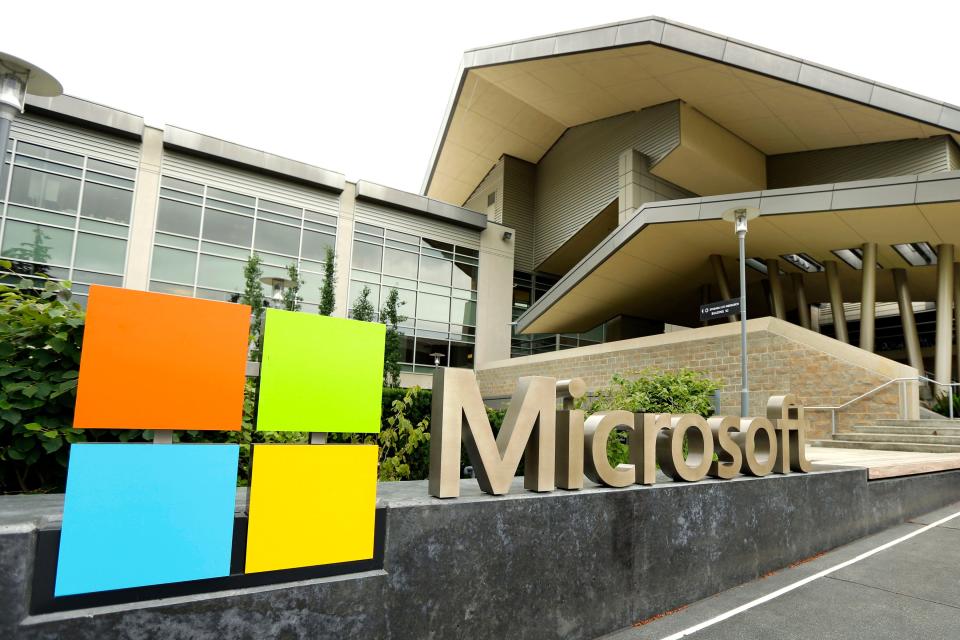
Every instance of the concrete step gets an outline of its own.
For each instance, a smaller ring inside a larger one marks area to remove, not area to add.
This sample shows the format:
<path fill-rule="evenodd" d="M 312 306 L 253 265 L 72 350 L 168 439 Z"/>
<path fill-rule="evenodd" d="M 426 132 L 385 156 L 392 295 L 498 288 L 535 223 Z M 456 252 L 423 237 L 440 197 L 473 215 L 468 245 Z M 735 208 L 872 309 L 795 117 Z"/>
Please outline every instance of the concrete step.
<path fill-rule="evenodd" d="M 929 427 L 907 426 L 862 425 L 852 427 L 854 433 L 886 434 L 909 435 L 927 435 L 956 436 L 960 437 L 960 426 L 952 427 Z"/>
<path fill-rule="evenodd" d="M 950 445 L 955 445 L 960 446 L 960 436 L 932 435 L 927 435 L 917 434 L 907 435 L 891 433 L 841 433 L 833 436 L 833 440 L 852 442 L 893 442 L 923 444 Z"/>
<path fill-rule="evenodd" d="M 885 426 L 920 427 L 956 427 L 960 428 L 960 419 L 951 420 L 948 418 L 941 418 L 939 419 L 926 419 L 914 420 L 892 419 L 878 419 L 871 424 Z"/>
<path fill-rule="evenodd" d="M 841 448 L 850 449 L 917 452 L 934 453 L 960 453 L 960 445 L 944 445 L 891 442 L 854 442 L 835 440 L 813 440 L 808 443 L 816 447 Z"/>

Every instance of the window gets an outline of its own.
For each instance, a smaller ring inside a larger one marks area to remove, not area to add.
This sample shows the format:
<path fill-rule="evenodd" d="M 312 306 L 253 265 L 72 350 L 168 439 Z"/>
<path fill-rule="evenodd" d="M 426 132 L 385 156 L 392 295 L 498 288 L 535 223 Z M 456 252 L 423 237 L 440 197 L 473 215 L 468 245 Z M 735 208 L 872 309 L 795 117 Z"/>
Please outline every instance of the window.
<path fill-rule="evenodd" d="M 256 226 L 255 248 L 267 251 L 296 256 L 299 250 L 300 234 L 300 228 L 258 220 Z"/>
<path fill-rule="evenodd" d="M 253 229 L 253 218 L 207 209 L 204 214 L 202 235 L 204 239 L 231 244 L 250 246 Z"/>
<path fill-rule="evenodd" d="M 200 232 L 201 212 L 201 207 L 177 201 L 161 198 L 158 205 L 157 228 L 160 231 L 189 236 L 198 237 Z"/>
<path fill-rule="evenodd" d="M 74 261 L 75 268 L 96 271 L 101 271 L 119 274 L 123 273 L 126 254 L 126 241 L 97 235 L 82 233 L 77 236 L 76 255 Z"/>
<path fill-rule="evenodd" d="M 83 199 L 81 211 L 83 216 L 122 223 L 129 223 L 132 208 L 133 192 L 129 190 L 88 182 L 84 187 Z"/>
<path fill-rule="evenodd" d="M 8 220 L 5 226 L 1 251 L 3 257 L 20 261 L 26 261 L 46 266 L 70 266 L 74 232 L 69 230 Z"/>
<path fill-rule="evenodd" d="M 161 280 L 192 285 L 195 275 L 197 256 L 196 252 L 184 251 L 159 246 L 154 248 L 151 272 L 151 278 Z"/>
<path fill-rule="evenodd" d="M 384 253 L 384 265 L 383 272 L 387 274 L 415 280 L 417 278 L 418 262 L 418 255 L 410 252 L 387 248 Z"/>
<path fill-rule="evenodd" d="M 382 261 L 382 248 L 377 246 L 362 242 L 354 242 L 352 264 L 353 268 L 371 271 L 380 272 Z"/>
<path fill-rule="evenodd" d="M 10 202 L 63 212 L 76 213 L 78 208 L 81 180 L 55 174 L 38 171 L 17 166 L 12 173 L 12 182 L 10 188 Z"/>

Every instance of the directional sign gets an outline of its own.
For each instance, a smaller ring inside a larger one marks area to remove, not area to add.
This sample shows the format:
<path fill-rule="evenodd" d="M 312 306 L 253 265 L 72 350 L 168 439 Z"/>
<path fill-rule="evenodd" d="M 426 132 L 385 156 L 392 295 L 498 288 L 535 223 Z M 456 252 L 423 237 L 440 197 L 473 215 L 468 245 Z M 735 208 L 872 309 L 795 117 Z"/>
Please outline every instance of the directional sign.
<path fill-rule="evenodd" d="M 739 313 L 739 309 L 740 303 L 739 299 L 730 299 L 706 304 L 700 306 L 700 321 L 706 321 L 729 316 Z"/>

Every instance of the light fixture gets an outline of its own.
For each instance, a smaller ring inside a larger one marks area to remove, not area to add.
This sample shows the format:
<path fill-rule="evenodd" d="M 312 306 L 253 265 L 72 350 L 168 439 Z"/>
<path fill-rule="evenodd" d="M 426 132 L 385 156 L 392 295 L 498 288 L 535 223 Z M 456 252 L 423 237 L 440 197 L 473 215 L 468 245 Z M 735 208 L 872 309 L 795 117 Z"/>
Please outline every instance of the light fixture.
<path fill-rule="evenodd" d="M 768 271 L 766 264 L 764 263 L 762 259 L 753 257 L 754 258 L 747 258 L 745 261 L 745 265 L 755 270 L 764 275 L 767 275 Z"/>
<path fill-rule="evenodd" d="M 849 266 L 854 269 L 858 270 L 862 270 L 863 266 L 863 252 L 861 248 L 850 248 L 848 249 L 844 249 L 832 250 L 831 252 Z M 884 268 L 878 262 L 876 266 L 878 270 Z"/>
<path fill-rule="evenodd" d="M 790 254 L 783 254 L 781 257 L 792 265 L 805 272 L 810 273 L 815 273 L 824 271 L 823 265 L 805 253 L 794 253 Z"/>
<path fill-rule="evenodd" d="M 502 235 L 502 240 L 506 241 L 510 240 L 513 236 L 513 232 L 511 231 L 504 231 Z"/>
<path fill-rule="evenodd" d="M 446 355 L 446 354 L 438 352 L 434 352 L 429 355 L 434 358 L 434 363 L 436 367 L 440 367 L 440 359 L 447 356 Z"/>
<path fill-rule="evenodd" d="M 905 261 L 912 266 L 929 266 L 937 264 L 937 255 L 935 251 L 928 242 L 916 242 L 914 243 L 906 243 L 891 245 Z"/>

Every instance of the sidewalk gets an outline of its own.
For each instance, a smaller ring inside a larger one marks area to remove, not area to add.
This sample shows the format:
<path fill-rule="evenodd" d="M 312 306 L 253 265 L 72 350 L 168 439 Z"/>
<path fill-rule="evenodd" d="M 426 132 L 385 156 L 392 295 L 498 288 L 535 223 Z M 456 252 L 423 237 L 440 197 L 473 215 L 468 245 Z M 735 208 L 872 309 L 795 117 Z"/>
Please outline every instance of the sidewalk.
<path fill-rule="evenodd" d="M 698 640 L 808 639 L 899 640 L 914 638 L 953 640 L 960 637 L 960 502 L 806 561 L 649 621 L 640 621 L 633 627 L 604 636 L 603 640 L 663 640 L 683 637 Z M 931 528 L 926 526 L 954 515 L 958 516 Z M 829 571 L 849 560 L 849 565 Z M 873 554 L 858 560 L 865 553 Z M 890 547 L 876 550 L 886 544 Z"/>

